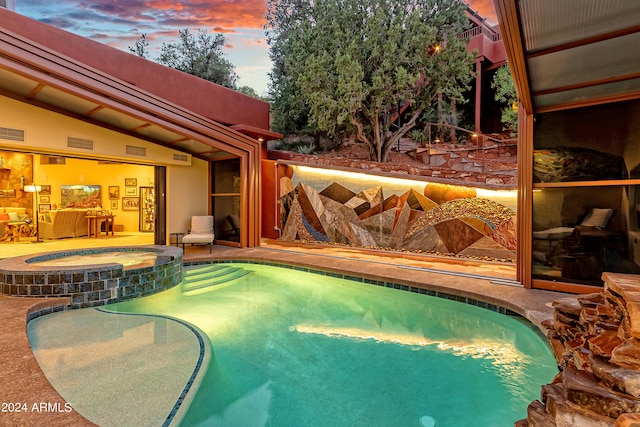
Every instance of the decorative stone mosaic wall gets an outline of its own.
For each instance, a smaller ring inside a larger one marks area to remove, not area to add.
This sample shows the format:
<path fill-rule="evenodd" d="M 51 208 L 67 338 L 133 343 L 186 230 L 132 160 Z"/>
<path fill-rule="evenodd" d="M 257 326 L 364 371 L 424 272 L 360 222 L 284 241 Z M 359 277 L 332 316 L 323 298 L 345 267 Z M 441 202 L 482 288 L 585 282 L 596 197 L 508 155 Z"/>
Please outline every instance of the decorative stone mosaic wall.
<path fill-rule="evenodd" d="M 31 255 L 0 260 L 0 289 L 3 294 L 22 297 L 70 297 L 68 308 L 77 308 L 94 307 L 153 294 L 171 288 L 182 281 L 182 250 L 176 247 L 164 246 L 141 246 L 137 247 L 89 249 L 63 253 L 78 255 L 110 251 L 131 251 L 134 258 L 136 251 L 153 251 L 158 253 L 155 265 L 138 268 L 125 269 L 119 264 L 110 264 L 99 266 L 53 267 L 39 266 L 25 261 L 35 257 Z M 44 259 L 59 258 L 62 252 L 54 252 L 38 256 Z"/>
<path fill-rule="evenodd" d="M 516 212 L 510 208 L 497 202 L 478 196 L 476 188 L 434 183 L 426 183 L 420 188 L 413 187 L 400 195 L 392 194 L 387 195 L 384 186 L 377 186 L 356 192 L 335 181 L 323 188 L 317 189 L 301 180 L 296 186 L 290 175 L 280 178 L 281 219 L 282 241 L 321 242 L 359 247 L 398 250 L 485 259 L 516 260 Z"/>

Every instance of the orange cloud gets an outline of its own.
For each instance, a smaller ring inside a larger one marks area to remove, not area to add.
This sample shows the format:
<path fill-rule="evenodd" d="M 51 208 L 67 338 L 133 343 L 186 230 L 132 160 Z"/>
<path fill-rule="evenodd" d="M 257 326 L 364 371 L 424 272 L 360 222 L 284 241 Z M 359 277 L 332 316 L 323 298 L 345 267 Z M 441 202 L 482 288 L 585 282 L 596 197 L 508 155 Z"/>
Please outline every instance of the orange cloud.
<path fill-rule="evenodd" d="M 492 0 L 467 0 L 467 4 L 481 15 L 486 18 L 489 24 L 493 25 L 497 24 L 497 19 L 496 14 Z"/>
<path fill-rule="evenodd" d="M 169 23 L 173 25 L 177 25 L 189 23 L 188 26 L 207 27 L 219 26 L 225 28 L 262 28 L 266 11 L 266 5 L 265 0 L 237 0 L 233 1 L 221 0 L 193 0 L 182 3 L 166 0 L 159 0 L 155 1 L 147 1 L 144 7 L 149 14 L 156 15 L 159 23 Z M 127 0 L 133 8 L 134 0 Z"/>

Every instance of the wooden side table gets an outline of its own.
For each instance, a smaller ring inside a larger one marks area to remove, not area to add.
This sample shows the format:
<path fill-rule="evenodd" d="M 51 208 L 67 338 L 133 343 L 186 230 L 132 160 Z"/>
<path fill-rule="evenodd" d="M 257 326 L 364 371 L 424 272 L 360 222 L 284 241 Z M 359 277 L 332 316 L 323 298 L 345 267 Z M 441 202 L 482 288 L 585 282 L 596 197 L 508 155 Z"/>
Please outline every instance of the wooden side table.
<path fill-rule="evenodd" d="M 91 215 L 86 217 L 88 222 L 88 236 L 98 238 L 100 231 L 100 225 L 102 221 L 105 221 L 105 233 L 108 237 L 109 233 L 109 230 L 111 230 L 111 235 L 114 236 L 114 215 Z"/>
<path fill-rule="evenodd" d="M 178 248 L 181 243 L 182 245 L 184 250 L 184 245 L 181 240 L 182 238 L 186 233 L 182 232 L 176 232 L 174 233 L 170 233 L 170 245 L 174 245 Z"/>

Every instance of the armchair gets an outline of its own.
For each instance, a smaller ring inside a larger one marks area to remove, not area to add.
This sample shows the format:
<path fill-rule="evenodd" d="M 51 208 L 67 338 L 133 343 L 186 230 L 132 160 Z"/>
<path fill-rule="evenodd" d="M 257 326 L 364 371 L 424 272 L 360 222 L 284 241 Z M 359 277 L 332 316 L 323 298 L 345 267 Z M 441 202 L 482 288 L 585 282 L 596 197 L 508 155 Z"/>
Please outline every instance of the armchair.
<path fill-rule="evenodd" d="M 215 239 L 214 226 L 214 220 L 213 216 L 193 216 L 191 220 L 191 226 L 187 234 L 182 237 L 182 244 L 184 250 L 184 244 L 203 244 L 210 245 L 210 254 L 212 250 L 213 243 Z"/>

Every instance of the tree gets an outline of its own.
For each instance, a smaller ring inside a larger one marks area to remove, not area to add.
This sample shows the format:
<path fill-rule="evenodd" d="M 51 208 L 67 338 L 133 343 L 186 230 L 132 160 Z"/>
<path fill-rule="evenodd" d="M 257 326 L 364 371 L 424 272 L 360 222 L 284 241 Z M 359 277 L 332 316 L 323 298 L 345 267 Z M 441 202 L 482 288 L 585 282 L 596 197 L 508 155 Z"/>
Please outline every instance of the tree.
<path fill-rule="evenodd" d="M 149 46 L 149 41 L 146 34 L 142 33 L 136 41 L 133 47 L 129 46 L 128 48 L 130 52 L 142 58 L 149 59 L 150 55 L 148 50 Z"/>
<path fill-rule="evenodd" d="M 210 35 L 205 29 L 198 29 L 195 33 L 191 33 L 189 29 L 179 30 L 179 40 L 174 43 L 162 43 L 161 53 L 157 61 L 164 65 L 230 88 L 235 89 L 238 77 L 235 71 L 235 67 L 226 58 L 222 50 L 226 42 L 224 35 L 220 33 Z"/>
<path fill-rule="evenodd" d="M 505 126 L 505 130 L 512 130 L 513 132 L 517 132 L 518 120 L 518 115 L 517 108 L 513 108 L 517 105 L 517 96 L 509 66 L 506 65 L 499 68 L 495 74 L 491 86 L 495 90 L 494 99 L 499 102 L 506 105 L 502 110 L 501 121 Z"/>
<path fill-rule="evenodd" d="M 245 95 L 250 96 L 254 98 L 267 101 L 264 97 L 259 95 L 256 90 L 249 86 L 244 85 L 238 88 L 237 87 L 237 91 Z"/>
<path fill-rule="evenodd" d="M 294 34 L 298 26 L 311 15 L 311 3 L 307 0 L 267 0 L 267 6 L 265 31 L 270 48 L 269 53 L 273 65 L 270 75 L 270 91 L 269 95 L 271 100 L 272 124 L 273 129 L 284 134 L 301 133 L 309 133 L 307 128 L 309 109 L 302 97 L 297 83 L 287 71 L 285 64 L 288 54 L 293 48 Z"/>
<path fill-rule="evenodd" d="M 308 111 L 308 125 L 332 136 L 347 130 L 368 146 L 371 160 L 385 161 L 398 140 L 411 129 L 422 112 L 430 107 L 438 94 L 448 98 L 463 99 L 462 94 L 472 76 L 472 56 L 466 51 L 466 41 L 458 38 L 468 24 L 464 11 L 466 6 L 459 0 L 318 0 L 312 3 L 295 0 L 268 0 L 267 26 L 274 62 L 272 81 L 275 104 L 281 97 L 290 96 L 287 102 L 289 107 L 301 106 L 299 112 Z M 395 127 L 399 106 L 406 107 L 405 120 Z M 276 103 L 273 114 L 280 113 Z"/>

